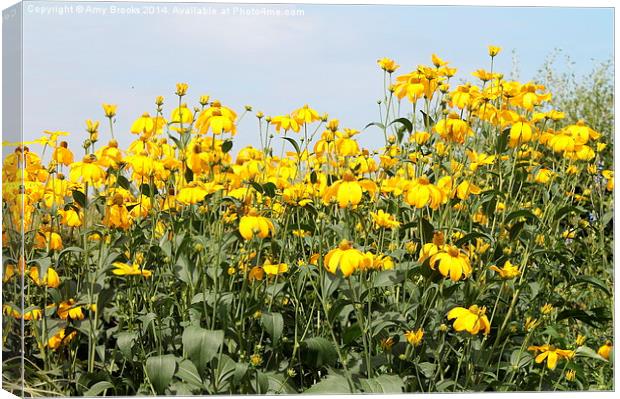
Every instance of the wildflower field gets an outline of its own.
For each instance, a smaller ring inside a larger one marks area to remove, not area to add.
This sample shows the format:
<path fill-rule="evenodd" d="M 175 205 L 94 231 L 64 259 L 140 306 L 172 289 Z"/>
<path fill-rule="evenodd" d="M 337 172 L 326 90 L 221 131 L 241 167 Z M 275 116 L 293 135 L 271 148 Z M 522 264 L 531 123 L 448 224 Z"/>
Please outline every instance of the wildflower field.
<path fill-rule="evenodd" d="M 377 92 L 384 90 L 375 115 L 368 115 L 368 125 L 353 129 L 305 104 L 289 114 L 268 116 L 249 107 L 237 111 L 206 95 L 195 97 L 187 83 L 177 83 L 174 95 L 157 98 L 131 126 L 132 144 L 123 149 L 115 139 L 131 133 L 115 129 L 117 105 L 104 104 L 99 121 L 87 120 L 82 148 L 69 148 L 63 131 L 50 131 L 34 142 L 6 143 L 15 149 L 3 161 L 3 388 L 24 395 L 161 395 L 281 393 L 340 393 L 613 390 L 613 145 L 611 133 L 594 131 L 585 120 L 568 122 L 562 110 L 550 107 L 551 95 L 542 84 L 510 81 L 492 68 L 501 48 L 489 46 L 488 65 L 468 75 L 472 83 L 454 83 L 456 69 L 437 56 L 405 74 L 392 59 L 378 60 Z M 257 147 L 235 148 L 236 127 L 242 118 L 256 118 Z M 358 135 L 375 136 L 376 148 L 361 148 Z M 24 347 L 23 381 L 20 350 Z"/>

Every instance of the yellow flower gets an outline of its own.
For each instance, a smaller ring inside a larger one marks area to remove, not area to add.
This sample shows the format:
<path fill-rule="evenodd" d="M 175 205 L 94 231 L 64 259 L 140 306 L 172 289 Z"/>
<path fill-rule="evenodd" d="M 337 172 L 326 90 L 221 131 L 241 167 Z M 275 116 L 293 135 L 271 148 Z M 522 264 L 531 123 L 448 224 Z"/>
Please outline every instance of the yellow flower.
<path fill-rule="evenodd" d="M 493 58 L 499 54 L 501 50 L 501 47 L 496 46 L 492 45 L 489 45 L 488 48 L 488 52 L 489 56 Z"/>
<path fill-rule="evenodd" d="M 408 331 L 404 334 L 409 344 L 415 347 L 420 345 L 422 341 L 424 335 L 424 331 L 421 327 L 417 330 L 413 331 Z"/>
<path fill-rule="evenodd" d="M 509 143 L 512 148 L 520 144 L 528 142 L 532 140 L 533 133 L 532 130 L 532 126 L 525 121 L 522 120 L 512 125 L 510 129 L 509 138 Z"/>
<path fill-rule="evenodd" d="M 614 187 L 614 171 L 612 170 L 603 170 L 601 173 L 602 175 L 607 181 L 606 189 L 609 191 L 613 191 Z"/>
<path fill-rule="evenodd" d="M 73 299 L 68 300 L 60 303 L 57 312 L 59 317 L 64 320 L 68 319 L 79 320 L 83 320 L 84 316 L 81 305 L 75 305 L 76 301 Z"/>
<path fill-rule="evenodd" d="M 447 117 L 442 119 L 435 125 L 434 129 L 444 140 L 461 144 L 463 144 L 467 136 L 472 136 L 473 132 L 468 123 L 460 118 L 458 114 L 451 112 Z"/>
<path fill-rule="evenodd" d="M 536 183 L 545 184 L 547 184 L 554 176 L 554 172 L 548 169 L 543 168 L 538 171 L 534 179 Z"/>
<path fill-rule="evenodd" d="M 433 53 L 431 57 L 432 63 L 438 68 L 448 64 L 449 63 L 445 61 L 435 54 Z"/>
<path fill-rule="evenodd" d="M 178 201 L 184 204 L 195 204 L 202 201 L 206 197 L 209 192 L 203 185 L 197 182 L 192 182 L 180 190 L 176 198 Z"/>
<path fill-rule="evenodd" d="M 68 148 L 68 143 L 65 141 L 61 141 L 58 147 L 55 148 L 51 158 L 58 163 L 67 166 L 74 162 L 74 156 L 72 152 Z"/>
<path fill-rule="evenodd" d="M 575 344 L 578 346 L 583 346 L 586 341 L 586 336 L 579 334 L 578 335 L 575 340 Z"/>
<path fill-rule="evenodd" d="M 113 265 L 116 268 L 111 272 L 116 275 L 123 276 L 140 275 L 146 277 L 151 277 L 152 273 L 150 270 L 142 269 L 139 264 L 135 263 L 131 265 L 121 262 L 114 262 Z"/>
<path fill-rule="evenodd" d="M 293 117 L 297 122 L 298 124 L 311 123 L 317 121 L 321 119 L 317 111 L 309 107 L 307 103 L 302 107 L 293 112 Z"/>
<path fill-rule="evenodd" d="M 60 210 L 57 212 L 61 215 L 63 224 L 69 227 L 78 227 L 82 225 L 82 218 L 83 216 L 81 212 L 79 212 L 72 208 L 67 209 L 69 210 Z"/>
<path fill-rule="evenodd" d="M 150 135 L 153 131 L 155 127 L 154 121 L 148 112 L 142 114 L 142 116 L 135 120 L 132 125 L 130 129 L 131 133 L 138 134 Z"/>
<path fill-rule="evenodd" d="M 501 269 L 494 265 L 490 267 L 490 269 L 498 273 L 502 279 L 511 279 L 516 277 L 520 275 L 520 272 L 518 266 L 512 265 L 512 264 L 508 259 L 504 264 L 504 265 Z"/>
<path fill-rule="evenodd" d="M 274 225 L 267 217 L 257 216 L 257 212 L 253 210 L 246 216 L 241 217 L 239 224 L 239 231 L 241 235 L 245 240 L 249 240 L 254 237 L 265 238 L 274 233 L 275 229 Z"/>
<path fill-rule="evenodd" d="M 186 95 L 188 88 L 188 84 L 186 83 L 177 83 L 176 85 L 176 89 L 175 93 L 176 95 L 181 97 L 185 95 Z"/>
<path fill-rule="evenodd" d="M 262 356 L 259 354 L 253 354 L 250 358 L 250 362 L 254 367 L 259 366 L 262 362 Z"/>
<path fill-rule="evenodd" d="M 358 180 L 350 171 L 344 172 L 343 179 L 335 181 L 328 189 L 326 189 L 323 195 L 323 203 L 328 204 L 334 199 L 336 199 L 340 208 L 345 208 L 349 206 L 356 207 L 361 202 L 363 193 L 364 190 L 373 193 L 375 192 L 377 188 L 375 183 L 369 180 Z"/>
<path fill-rule="evenodd" d="M 47 345 L 50 349 L 54 350 L 58 349 L 61 345 L 66 344 L 72 340 L 77 334 L 76 329 L 67 335 L 65 333 L 65 328 L 61 328 L 56 334 L 49 338 Z"/>
<path fill-rule="evenodd" d="M 34 320 L 40 320 L 42 316 L 42 312 L 41 309 L 35 308 L 33 308 L 33 309 L 25 311 L 23 315 L 23 319 L 27 321 Z"/>
<path fill-rule="evenodd" d="M 235 123 L 236 115 L 232 110 L 219 104 L 219 102 L 214 102 L 210 108 L 203 110 L 196 120 L 196 127 L 200 134 L 206 134 L 210 130 L 216 135 L 222 134 L 224 132 L 229 132 L 233 135 L 236 134 L 236 127 Z"/>
<path fill-rule="evenodd" d="M 457 332 L 466 331 L 473 335 L 477 335 L 479 331 L 483 331 L 485 335 L 490 333 L 490 324 L 486 314 L 486 307 L 478 307 L 477 305 L 473 305 L 468 308 L 458 307 L 451 309 L 447 316 L 449 320 L 456 319 L 453 325 L 454 328 Z"/>
<path fill-rule="evenodd" d="M 467 150 L 467 155 L 470 161 L 470 165 L 469 166 L 470 170 L 475 171 L 477 170 L 479 166 L 484 165 L 492 165 L 495 160 L 495 155 L 489 155 L 482 153 L 478 153 L 473 150 Z"/>
<path fill-rule="evenodd" d="M 370 267 L 372 260 L 359 250 L 352 248 L 351 243 L 347 240 L 342 240 L 337 248 L 333 249 L 327 253 L 324 259 L 324 266 L 334 275 L 339 269 L 345 277 L 347 277 L 354 273 L 357 269 Z"/>
<path fill-rule="evenodd" d="M 397 221 L 394 216 L 379 209 L 378 212 L 371 212 L 370 214 L 375 224 L 375 228 L 384 228 L 388 229 L 397 228 L 400 226 L 400 222 Z"/>
<path fill-rule="evenodd" d="M 284 263 L 278 264 L 271 264 L 270 260 L 265 260 L 265 261 L 262 267 L 264 272 L 268 275 L 270 276 L 274 276 L 282 274 L 288 271 L 288 265 Z"/>
<path fill-rule="evenodd" d="M 52 232 L 39 232 L 35 238 L 35 247 L 39 249 L 47 249 L 49 245 L 49 250 L 59 250 L 63 248 L 62 238 L 58 233 Z"/>
<path fill-rule="evenodd" d="M 470 194 L 476 195 L 480 194 L 482 190 L 474 184 L 468 181 L 463 181 L 457 186 L 456 191 L 456 195 L 459 199 L 464 200 L 468 198 Z"/>
<path fill-rule="evenodd" d="M 545 315 L 547 315 L 551 313 L 554 309 L 554 308 L 551 304 L 547 303 L 546 303 L 540 308 L 540 312 Z"/>
<path fill-rule="evenodd" d="M 546 344 L 541 346 L 532 346 L 528 347 L 528 350 L 538 352 L 542 352 L 536 356 L 535 361 L 538 364 L 542 363 L 547 358 L 547 368 L 553 371 L 556 367 L 559 359 L 570 359 L 575 355 L 574 351 L 558 349 L 551 345 Z"/>
<path fill-rule="evenodd" d="M 271 119 L 271 123 L 275 126 L 276 132 L 280 132 L 281 129 L 284 129 L 285 131 L 292 130 L 295 132 L 299 132 L 300 126 L 297 120 L 293 117 L 286 115 L 281 116 L 276 116 Z"/>
<path fill-rule="evenodd" d="M 612 350 L 613 346 L 611 341 L 606 341 L 606 343 L 600 347 L 599 348 L 597 352 L 599 355 L 607 360 L 609 360 Z"/>
<path fill-rule="evenodd" d="M 567 370 L 565 374 L 565 377 L 567 381 L 574 381 L 576 377 L 576 371 L 571 369 L 569 370 Z"/>
<path fill-rule="evenodd" d="M 111 118 L 115 116 L 116 115 L 117 105 L 109 104 L 104 103 L 102 106 L 106 117 Z"/>
<path fill-rule="evenodd" d="M 426 176 L 422 176 L 408 185 L 405 196 L 405 202 L 417 208 L 422 208 L 428 205 L 432 209 L 437 209 L 445 201 L 446 197 L 444 193 L 436 186 L 432 184 Z"/>
<path fill-rule="evenodd" d="M 170 119 L 171 119 L 170 123 L 182 123 L 187 126 L 189 124 L 193 122 L 193 112 L 186 106 L 188 105 L 184 103 L 179 106 L 181 107 L 176 108 L 172 111 Z"/>
<path fill-rule="evenodd" d="M 93 153 L 84 157 L 81 162 L 75 162 L 70 165 L 71 169 L 69 175 L 71 182 L 80 182 L 87 183 L 94 185 L 103 181 L 106 174 L 104 170 L 97 164 L 94 162 L 98 159 Z"/>
<path fill-rule="evenodd" d="M 39 268 L 34 266 L 29 269 L 28 274 L 33 281 L 39 286 L 46 286 L 50 288 L 55 288 L 59 287 L 60 283 L 60 279 L 57 273 L 53 268 L 49 267 L 48 268 L 43 279 L 40 278 L 39 272 Z"/>
<path fill-rule="evenodd" d="M 292 233 L 293 235 L 299 237 L 307 237 L 311 236 L 311 234 L 310 232 L 303 229 L 296 229 L 292 231 Z"/>
<path fill-rule="evenodd" d="M 399 65 L 395 63 L 395 61 L 389 58 L 385 58 L 378 59 L 377 62 L 381 69 L 391 74 L 392 73 L 397 70 L 400 66 Z"/>
<path fill-rule="evenodd" d="M 410 136 L 409 140 L 411 143 L 415 143 L 419 145 L 423 145 L 423 144 L 427 143 L 430 138 L 430 133 L 423 131 L 419 131 L 414 133 Z"/>
<path fill-rule="evenodd" d="M 457 247 L 450 245 L 443 245 L 439 251 L 431 256 L 429 264 L 434 269 L 438 265 L 440 273 L 445 277 L 449 277 L 453 281 L 458 281 L 462 278 L 467 278 L 472 272 L 470 261 L 467 255 L 460 251 Z"/>
<path fill-rule="evenodd" d="M 248 279 L 252 282 L 256 280 L 260 281 L 264 279 L 265 272 L 261 266 L 255 266 L 249 271 L 248 275 Z"/>

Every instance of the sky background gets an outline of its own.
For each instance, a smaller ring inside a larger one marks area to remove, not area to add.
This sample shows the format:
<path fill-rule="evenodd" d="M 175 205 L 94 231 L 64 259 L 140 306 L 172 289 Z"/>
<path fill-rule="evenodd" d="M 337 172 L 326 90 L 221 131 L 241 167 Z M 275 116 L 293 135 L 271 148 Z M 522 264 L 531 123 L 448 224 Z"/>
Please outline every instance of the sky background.
<path fill-rule="evenodd" d="M 303 16 L 249 16 L 233 15 L 235 5 L 203 5 L 216 11 L 219 15 L 180 15 L 173 10 L 195 11 L 200 4 L 154 4 L 168 9 L 154 9 L 154 15 L 112 15 L 113 6 L 142 8 L 149 3 L 91 3 L 106 14 L 60 12 L 58 2 L 28 2 L 24 4 L 23 79 L 25 141 L 39 137 L 44 129 L 71 132 L 71 148 L 81 154 L 80 144 L 86 136 L 84 120 L 89 119 L 102 120 L 100 137 L 107 142 L 109 134 L 101 106 L 103 102 L 117 104 L 116 136 L 124 147 L 136 137 L 129 133 L 130 124 L 144 112 L 154 113 L 154 97 L 162 94 L 167 100 L 165 116 L 169 116 L 175 102 L 175 82 L 187 82 L 190 87 L 186 101 L 197 105 L 200 94 L 207 94 L 241 112 L 246 103 L 268 115 L 286 114 L 307 103 L 317 110 L 341 121 L 341 126 L 359 129 L 378 119 L 377 100 L 382 94 L 382 72 L 375 63 L 379 57 L 392 57 L 402 66 L 396 73 L 410 72 L 419 64 L 430 64 L 430 55 L 435 52 L 459 70 L 458 77 L 474 81 L 471 72 L 479 68 L 489 69 L 488 43 L 503 47 L 494 69 L 509 76 L 513 68 L 513 49 L 518 59 L 519 80 L 527 81 L 535 77 L 545 58 L 558 47 L 576 63 L 571 67 L 577 75 L 588 74 L 596 63 L 613 58 L 613 11 L 609 8 L 524 8 L 389 6 L 265 5 L 269 10 L 303 10 Z M 239 125 L 235 148 L 259 143 L 256 118 L 248 114 Z M 363 145 L 377 147 L 383 141 L 382 134 L 369 130 L 358 136 Z M 246 12 L 251 8 L 262 9 L 262 5 L 240 5 Z M 220 15 L 226 7 L 230 7 L 231 15 Z M 79 3 L 64 3 L 76 7 Z"/>

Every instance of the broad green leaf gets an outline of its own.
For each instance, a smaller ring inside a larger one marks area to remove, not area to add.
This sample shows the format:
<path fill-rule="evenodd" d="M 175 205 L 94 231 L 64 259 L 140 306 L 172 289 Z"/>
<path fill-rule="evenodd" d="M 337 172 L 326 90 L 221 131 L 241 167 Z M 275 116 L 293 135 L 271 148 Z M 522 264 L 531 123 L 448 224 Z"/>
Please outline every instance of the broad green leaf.
<path fill-rule="evenodd" d="M 315 337 L 306 339 L 302 343 L 302 351 L 301 351 L 304 362 L 310 367 L 317 368 L 328 365 L 333 365 L 336 361 L 338 357 L 338 353 L 332 342 L 322 337 Z"/>
<path fill-rule="evenodd" d="M 188 384 L 200 387 L 202 386 L 202 380 L 198 371 L 196 367 L 190 360 L 185 359 L 179 362 L 177 371 L 175 375 L 180 379 Z"/>
<path fill-rule="evenodd" d="M 376 122 L 371 122 L 365 126 L 363 130 L 364 130 L 371 126 L 375 126 L 383 130 L 385 129 L 385 127 L 382 123 Z"/>
<path fill-rule="evenodd" d="M 426 378 L 430 378 L 434 376 L 436 371 L 436 366 L 434 363 L 426 362 L 422 362 L 417 365 L 417 366 L 420 371 Z"/>
<path fill-rule="evenodd" d="M 283 139 L 291 143 L 299 157 L 300 153 L 301 155 L 301 151 L 300 148 L 298 144 L 293 138 L 287 137 L 283 137 Z"/>
<path fill-rule="evenodd" d="M 97 396 L 105 391 L 105 390 L 110 389 L 115 389 L 115 387 L 111 382 L 107 381 L 99 381 L 92 386 L 86 391 L 83 394 L 83 396 L 88 397 L 92 397 Z M 108 396 L 110 395 L 105 395 Z"/>
<path fill-rule="evenodd" d="M 196 366 L 197 366 L 198 370 L 203 370 L 207 363 L 217 355 L 224 340 L 224 332 L 221 330 L 208 330 L 195 326 L 189 326 L 185 328 L 182 336 L 183 350 Z"/>
<path fill-rule="evenodd" d="M 595 351 L 591 348 L 587 346 L 580 346 L 580 347 L 576 349 L 575 354 L 577 357 L 585 357 L 603 361 L 607 363 L 607 360 L 601 356 Z"/>
<path fill-rule="evenodd" d="M 84 193 L 78 190 L 73 190 L 72 195 L 75 202 L 79 204 L 81 208 L 84 208 L 86 204 L 86 197 Z"/>
<path fill-rule="evenodd" d="M 231 140 L 227 140 L 223 142 L 221 146 L 221 149 L 223 153 L 227 153 L 232 149 L 233 145 L 233 141 Z"/>
<path fill-rule="evenodd" d="M 402 124 L 409 133 L 412 133 L 413 129 L 413 125 L 412 125 L 411 121 L 405 118 L 399 118 L 394 120 L 387 126 L 390 126 L 396 123 L 398 123 Z"/>
<path fill-rule="evenodd" d="M 273 343 L 277 343 L 281 338 L 284 326 L 283 316 L 279 313 L 271 312 L 267 312 L 261 314 L 261 324 L 262 326 L 270 336 L 272 339 Z"/>
<path fill-rule="evenodd" d="M 158 394 L 163 394 L 166 388 L 168 387 L 175 372 L 176 366 L 176 358 L 172 355 L 162 355 L 148 358 L 146 362 L 146 371 L 148 378 Z"/>
<path fill-rule="evenodd" d="M 132 349 L 134 342 L 137 337 L 137 333 L 128 332 L 124 331 L 119 333 L 117 337 L 117 345 L 119 349 L 125 358 L 132 361 Z"/>
<path fill-rule="evenodd" d="M 303 394 L 342 394 L 353 393 L 350 388 L 347 380 L 344 376 L 331 374 L 324 379 L 315 384 L 303 392 Z"/>
<path fill-rule="evenodd" d="M 366 393 L 403 393 L 405 386 L 404 382 L 400 376 L 394 375 L 389 375 L 385 374 L 369 379 L 361 379 L 360 382 L 361 389 Z"/>
<path fill-rule="evenodd" d="M 372 283 L 374 288 L 381 287 L 390 287 L 398 284 L 402 282 L 405 276 L 402 271 L 394 270 L 385 270 L 376 274 Z"/>
<path fill-rule="evenodd" d="M 604 283 L 604 282 L 597 278 L 592 276 L 584 276 L 577 277 L 577 281 L 574 285 L 582 284 L 583 283 L 591 285 L 600 289 L 605 292 L 609 297 L 611 294 L 608 288 Z"/>

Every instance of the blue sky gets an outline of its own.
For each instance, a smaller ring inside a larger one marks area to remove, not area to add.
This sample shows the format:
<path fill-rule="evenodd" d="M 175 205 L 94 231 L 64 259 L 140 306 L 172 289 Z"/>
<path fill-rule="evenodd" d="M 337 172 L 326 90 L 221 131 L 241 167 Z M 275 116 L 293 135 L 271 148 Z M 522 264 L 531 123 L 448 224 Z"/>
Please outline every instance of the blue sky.
<path fill-rule="evenodd" d="M 516 51 L 521 80 L 532 80 L 545 57 L 558 47 L 575 61 L 573 68 L 577 75 L 588 73 L 596 63 L 613 57 L 613 9 L 383 6 L 268 5 L 269 10 L 303 9 L 303 16 L 289 17 L 222 15 L 174 15 L 172 7 L 195 7 L 199 5 L 168 4 L 167 14 L 149 15 L 110 15 L 114 3 L 93 3 L 107 11 L 107 15 L 64 13 L 32 9 L 29 5 L 58 7 L 59 3 L 31 2 L 24 5 L 24 131 L 26 140 L 39 137 L 44 129 L 72 132 L 71 146 L 79 154 L 86 118 L 104 121 L 101 102 L 118 104 L 116 134 L 124 146 L 136 137 L 128 133 L 132 121 L 146 111 L 153 113 L 155 95 L 166 97 L 166 117 L 172 109 L 175 82 L 187 82 L 190 86 L 188 102 L 197 103 L 198 95 L 207 94 L 240 111 L 248 104 L 270 116 L 287 113 L 307 103 L 319 111 L 341 120 L 342 126 L 360 129 L 378 118 L 376 101 L 382 92 L 382 73 L 375 62 L 383 56 L 394 58 L 402 66 L 398 72 L 408 72 L 421 63 L 429 63 L 433 51 L 459 69 L 459 76 L 471 79 L 470 73 L 477 68 L 488 68 L 487 43 L 504 47 L 494 67 L 509 76 L 513 63 L 512 51 Z M 256 118 L 246 116 L 239 127 L 235 148 L 258 143 Z M 378 146 L 382 139 L 370 130 L 359 136 L 364 145 Z M 108 139 L 107 125 L 102 123 L 101 137 Z M 216 11 L 232 6 L 211 4 Z M 260 9 L 261 4 L 240 7 Z M 117 4 L 128 8 L 131 3 Z M 146 3 L 133 3 L 139 7 Z"/>

